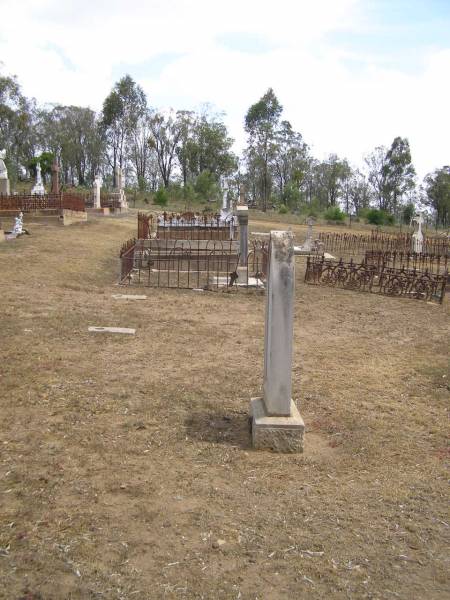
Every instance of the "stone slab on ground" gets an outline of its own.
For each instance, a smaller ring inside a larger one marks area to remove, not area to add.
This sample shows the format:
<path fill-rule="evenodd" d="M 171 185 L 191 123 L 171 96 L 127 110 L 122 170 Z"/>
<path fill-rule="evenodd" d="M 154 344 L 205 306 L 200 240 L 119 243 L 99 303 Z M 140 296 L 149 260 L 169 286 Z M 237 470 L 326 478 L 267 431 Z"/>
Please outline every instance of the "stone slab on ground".
<path fill-rule="evenodd" d="M 87 328 L 89 332 L 111 333 L 115 333 L 124 334 L 134 335 L 136 331 L 135 329 L 131 328 L 111 327 L 91 326 Z"/>
<path fill-rule="evenodd" d="M 112 298 L 117 299 L 136 300 L 143 300 L 147 299 L 147 295 L 136 295 L 118 294 L 112 294 Z"/>
<path fill-rule="evenodd" d="M 303 440 L 305 427 L 304 422 L 294 402 L 291 400 L 291 416 L 268 416 L 264 402 L 263 397 L 251 398 L 250 414 L 252 430 L 252 444 L 255 449 L 271 449 L 277 452 L 296 453 L 303 452 Z"/>
<path fill-rule="evenodd" d="M 90 208 L 86 208 L 86 212 L 91 215 L 96 215 L 100 216 L 105 215 L 109 215 L 110 213 L 110 208 L 108 207 L 97 208 L 95 207 L 88 207 Z"/>

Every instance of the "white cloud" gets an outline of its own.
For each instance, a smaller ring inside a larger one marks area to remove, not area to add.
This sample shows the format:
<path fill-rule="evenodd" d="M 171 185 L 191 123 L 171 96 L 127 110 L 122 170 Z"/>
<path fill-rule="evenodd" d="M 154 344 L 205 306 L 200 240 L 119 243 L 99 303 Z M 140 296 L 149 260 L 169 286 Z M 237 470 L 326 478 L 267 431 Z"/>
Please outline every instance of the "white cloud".
<path fill-rule="evenodd" d="M 312 146 L 318 158 L 335 151 L 358 165 L 364 154 L 380 144 L 389 145 L 396 134 L 409 137 L 416 166 L 421 175 L 449 161 L 446 141 L 450 136 L 450 125 L 446 114 L 449 98 L 450 84 L 445 75 L 450 68 L 450 50 L 430 52 L 423 56 L 424 67 L 402 71 L 380 66 L 369 56 L 354 57 L 329 41 L 328 34 L 341 31 L 360 31 L 367 26 L 367 3 L 363 0 L 280 0 L 276 3 L 268 0 L 231 0 L 227 2 L 207 0 L 132 0 L 126 3 L 118 0 L 73 1 L 39 0 L 0 0 L 3 17 L 0 26 L 0 57 L 7 71 L 17 75 L 27 95 L 35 96 L 39 101 L 89 105 L 98 110 L 114 83 L 113 75 L 122 64 L 144 88 L 152 105 L 170 105 L 176 108 L 191 108 L 208 101 L 227 113 L 227 122 L 239 148 L 244 144 L 243 120 L 246 111 L 271 85 L 285 108 L 285 115 Z M 231 49 L 222 39 L 237 33 L 267 41 L 266 52 L 246 53 Z M 164 54 L 179 56 L 163 67 L 157 75 L 146 75 L 144 65 Z"/>

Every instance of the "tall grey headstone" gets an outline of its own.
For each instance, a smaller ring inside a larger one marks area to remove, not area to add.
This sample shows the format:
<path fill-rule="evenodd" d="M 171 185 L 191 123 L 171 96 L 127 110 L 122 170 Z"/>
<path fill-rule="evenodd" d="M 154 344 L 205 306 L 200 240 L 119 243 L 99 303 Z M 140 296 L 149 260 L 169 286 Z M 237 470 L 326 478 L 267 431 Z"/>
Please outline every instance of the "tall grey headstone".
<path fill-rule="evenodd" d="M 98 208 L 97 209 L 101 208 L 101 196 L 100 192 L 103 181 L 101 175 L 97 175 L 94 181 L 94 208 Z"/>
<path fill-rule="evenodd" d="M 40 162 L 39 164 L 39 161 L 36 166 L 36 180 L 35 184 L 32 189 L 31 192 L 32 195 L 43 195 L 45 194 L 45 190 L 42 179 Z"/>
<path fill-rule="evenodd" d="M 301 452 L 303 448 L 304 423 L 291 397 L 294 299 L 295 271 L 294 239 L 291 231 L 272 231 L 270 236 L 268 272 L 266 300 L 263 397 L 251 399 L 252 439 L 254 448 L 269 448 L 281 452 Z"/>
<path fill-rule="evenodd" d="M 238 205 L 236 208 L 236 213 L 238 221 L 239 229 L 240 252 L 238 270 L 237 268 L 238 278 L 238 283 L 247 284 L 248 282 L 248 222 L 249 218 L 248 213 L 248 206 L 242 205 Z"/>
<path fill-rule="evenodd" d="M 411 219 L 411 223 L 417 223 L 418 229 L 413 233 L 412 238 L 412 252 L 420 254 L 423 252 L 423 248 L 424 236 L 422 230 L 422 226 L 425 221 L 424 217 L 422 213 L 419 213 Z"/>
<path fill-rule="evenodd" d="M 0 194 L 5 195 L 10 195 L 10 186 L 9 182 L 7 169 L 4 160 L 6 157 L 6 150 L 2 150 L 0 153 Z"/>

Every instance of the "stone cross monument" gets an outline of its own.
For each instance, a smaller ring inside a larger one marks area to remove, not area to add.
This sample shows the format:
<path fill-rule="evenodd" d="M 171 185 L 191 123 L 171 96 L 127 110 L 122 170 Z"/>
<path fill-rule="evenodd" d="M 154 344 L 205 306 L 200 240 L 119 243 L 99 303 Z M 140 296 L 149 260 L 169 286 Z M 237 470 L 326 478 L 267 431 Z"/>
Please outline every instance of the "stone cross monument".
<path fill-rule="evenodd" d="M 100 192 L 103 181 L 101 175 L 97 175 L 94 181 L 94 208 L 101 208 L 101 196 Z"/>
<path fill-rule="evenodd" d="M 36 168 L 36 182 L 31 191 L 32 196 L 33 195 L 44 195 L 45 193 L 45 189 L 42 180 L 40 163 L 37 163 Z"/>
<path fill-rule="evenodd" d="M 252 441 L 254 447 L 272 449 L 279 452 L 302 452 L 303 448 L 304 423 L 291 396 L 293 332 L 294 296 L 295 272 L 294 241 L 292 231 L 272 231 L 270 236 L 268 277 L 267 281 L 266 302 L 264 360 L 264 374 L 263 397 L 251 399 Z"/>
<path fill-rule="evenodd" d="M 248 222 L 249 218 L 248 211 L 248 207 L 240 204 L 241 205 L 236 206 L 236 212 L 239 228 L 239 240 L 240 244 L 239 253 L 239 263 L 237 271 L 238 275 L 238 283 L 248 283 Z"/>
<path fill-rule="evenodd" d="M 9 182 L 7 169 L 4 160 L 6 156 L 6 150 L 2 150 L 0 153 L 0 194 L 6 195 L 10 195 L 10 186 Z"/>
<path fill-rule="evenodd" d="M 419 213 L 419 214 L 414 216 L 411 220 L 411 224 L 417 223 L 418 227 L 417 232 L 416 230 L 412 236 L 412 251 L 416 253 L 422 253 L 423 249 L 423 245 L 424 237 L 422 230 L 422 226 L 425 222 L 423 214 Z"/>
<path fill-rule="evenodd" d="M 59 194 L 60 192 L 59 179 L 59 174 L 60 168 L 56 160 L 55 160 L 52 165 L 51 170 L 51 193 L 54 194 Z"/>

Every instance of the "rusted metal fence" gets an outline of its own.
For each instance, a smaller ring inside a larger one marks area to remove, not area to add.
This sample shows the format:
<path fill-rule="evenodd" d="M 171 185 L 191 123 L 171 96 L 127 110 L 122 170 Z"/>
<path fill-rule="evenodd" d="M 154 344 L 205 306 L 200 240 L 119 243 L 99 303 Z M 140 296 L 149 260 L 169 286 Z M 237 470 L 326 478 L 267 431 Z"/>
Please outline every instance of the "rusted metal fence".
<path fill-rule="evenodd" d="M 169 213 L 165 212 L 159 215 L 147 214 L 142 212 L 138 212 L 137 220 L 138 224 L 137 235 L 139 239 L 146 239 L 153 237 L 161 239 L 214 240 L 237 240 L 239 232 L 235 217 L 230 217 L 224 220 L 219 215 L 211 213 L 203 214 L 196 214 L 191 212 L 185 213 Z"/>
<path fill-rule="evenodd" d="M 352 255 L 363 254 L 367 251 L 398 252 L 409 253 L 412 249 L 412 236 L 410 233 L 400 234 L 388 234 L 383 232 L 373 231 L 369 234 L 358 234 L 327 232 L 319 232 L 318 239 L 323 242 L 325 251 L 335 254 L 345 254 Z M 432 237 L 425 237 L 423 244 L 423 252 L 427 254 L 444 255 L 449 254 L 450 250 L 450 242 L 448 238 Z"/>
<path fill-rule="evenodd" d="M 101 208 L 109 208 L 115 210 L 121 210 L 120 198 L 115 198 L 111 192 L 101 191 L 100 196 L 100 204 Z M 93 191 L 86 196 L 85 200 L 85 204 L 86 208 L 93 208 L 95 203 L 94 198 L 95 192 Z"/>
<path fill-rule="evenodd" d="M 377 251 L 367 250 L 365 254 L 364 262 L 369 265 L 375 265 L 380 272 L 384 267 L 399 268 L 404 268 L 407 270 L 415 269 L 421 271 L 426 271 L 437 274 L 443 274 L 448 271 L 449 256 L 447 255 L 405 252 L 389 251 Z"/>
<path fill-rule="evenodd" d="M 150 287 L 214 290 L 232 288 L 236 289 L 239 285 L 237 271 L 239 260 L 239 243 L 232 240 L 177 240 L 152 238 L 146 239 L 130 240 L 122 246 L 120 254 L 120 284 L 139 285 Z M 248 255 L 247 268 L 247 284 L 257 288 L 263 288 L 267 266 L 267 243 L 254 242 Z"/>
<path fill-rule="evenodd" d="M 199 215 L 194 213 L 170 214 L 165 212 L 155 217 L 156 232 L 156 237 L 163 239 L 213 240 L 235 240 L 238 236 L 238 229 L 235 216 L 231 216 L 225 220 L 221 219 L 219 214 L 208 213 Z"/>
<path fill-rule="evenodd" d="M 137 217 L 138 228 L 137 235 L 138 239 L 147 239 L 151 237 L 152 229 L 153 218 L 151 214 L 146 214 L 139 211 Z"/>
<path fill-rule="evenodd" d="M 364 291 L 398 297 L 405 297 L 442 303 L 445 293 L 447 273 L 441 274 L 431 273 L 427 270 L 419 271 L 415 269 L 397 268 L 388 267 L 384 265 L 350 262 L 327 260 L 320 258 L 308 257 L 305 278 L 305 283 L 330 286 L 353 290 Z"/>
<path fill-rule="evenodd" d="M 27 212 L 52 209 L 53 210 L 62 210 L 62 209 L 85 212 L 85 200 L 84 196 L 68 192 L 63 192 L 58 194 L 32 195 L 0 195 L 0 210 L 17 211 Z"/>

